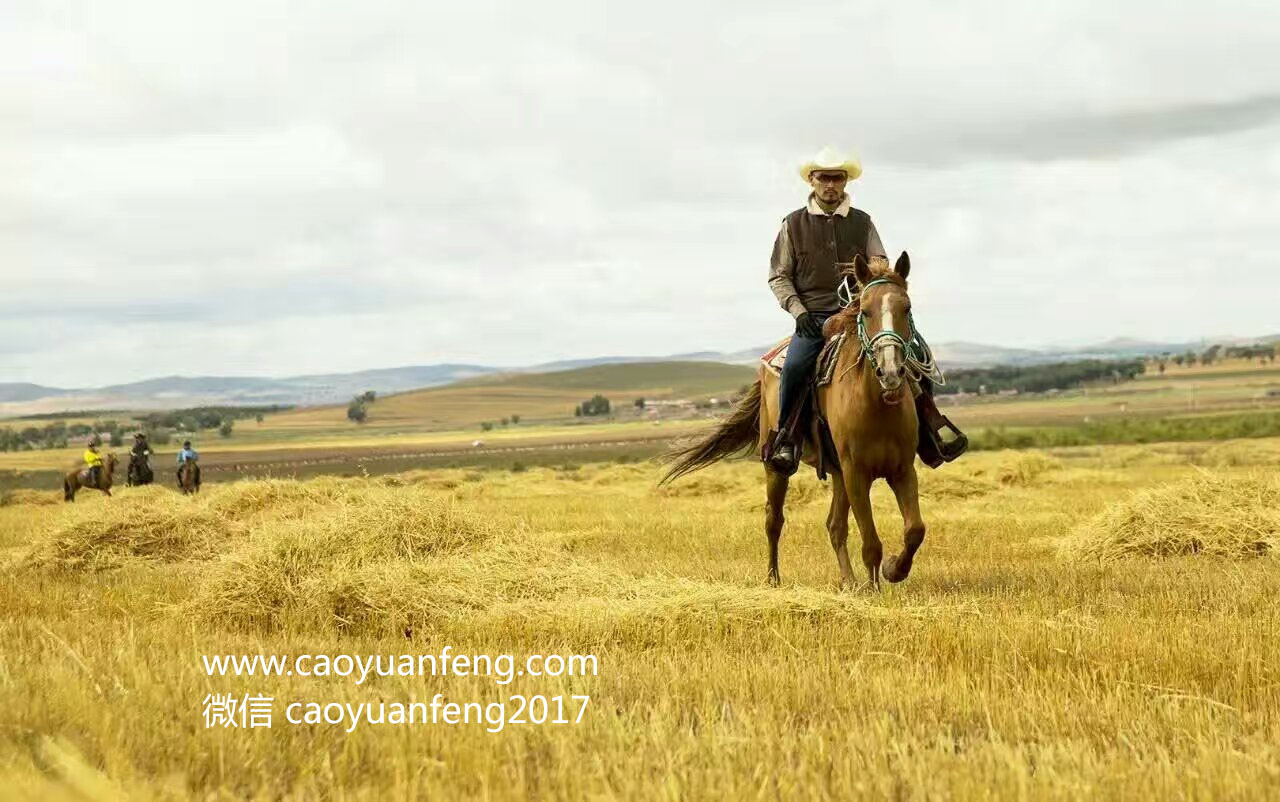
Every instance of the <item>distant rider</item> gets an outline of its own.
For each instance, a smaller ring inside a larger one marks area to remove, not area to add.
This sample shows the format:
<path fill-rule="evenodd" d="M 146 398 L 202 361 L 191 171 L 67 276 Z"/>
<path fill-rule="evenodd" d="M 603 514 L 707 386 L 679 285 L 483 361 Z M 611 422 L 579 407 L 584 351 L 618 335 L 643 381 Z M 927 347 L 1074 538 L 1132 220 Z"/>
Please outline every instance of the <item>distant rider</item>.
<path fill-rule="evenodd" d="M 91 481 L 93 487 L 97 488 L 101 486 L 101 473 L 103 464 L 102 459 L 98 451 L 98 444 L 96 439 L 91 439 L 87 444 L 86 450 L 82 458 L 89 468 Z"/>
<path fill-rule="evenodd" d="M 177 457 L 179 484 L 181 484 L 180 475 L 181 469 L 184 464 L 189 461 L 192 463 L 195 471 L 195 484 L 198 488 L 200 484 L 200 468 L 198 464 L 198 454 L 192 447 L 191 441 L 187 440 L 183 444 L 182 450 L 178 453 Z"/>
<path fill-rule="evenodd" d="M 151 452 L 145 433 L 137 432 L 134 436 L 134 443 L 131 449 L 131 481 L 151 481 L 145 476 L 149 473 L 148 458 Z M 136 471 L 136 476 L 132 475 Z"/>

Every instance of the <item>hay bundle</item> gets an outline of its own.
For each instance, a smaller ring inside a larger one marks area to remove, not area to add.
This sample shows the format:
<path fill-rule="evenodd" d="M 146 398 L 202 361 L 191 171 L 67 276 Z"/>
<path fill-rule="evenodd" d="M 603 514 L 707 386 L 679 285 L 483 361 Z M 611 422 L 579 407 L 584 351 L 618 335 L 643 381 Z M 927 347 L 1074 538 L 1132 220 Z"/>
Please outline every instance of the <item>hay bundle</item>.
<path fill-rule="evenodd" d="M 1214 444 L 1192 460 L 1194 464 L 1210 467 L 1228 467 L 1280 465 L 1280 444 L 1268 441 L 1248 440 L 1225 441 Z"/>
<path fill-rule="evenodd" d="M 143 494 L 112 504 L 77 510 L 32 545 L 23 562 L 29 567 L 68 570 L 99 570 L 117 567 L 131 559 L 142 559 L 163 562 L 209 559 L 240 531 L 235 525 L 171 492 L 163 491 Z"/>
<path fill-rule="evenodd" d="M 1045 474 L 1062 469 L 1061 461 L 1042 452 L 1032 451 L 1016 453 L 996 467 L 995 479 L 1006 486 L 1022 486 L 1031 484 Z"/>
<path fill-rule="evenodd" d="M 38 506 L 56 505 L 63 502 L 62 492 L 56 491 L 41 491 L 29 489 L 13 489 L 0 495 L 0 507 L 25 505 Z"/>
<path fill-rule="evenodd" d="M 408 584 L 403 577 L 416 563 L 437 560 L 456 552 L 470 553 L 483 548 L 493 537 L 492 527 L 456 507 L 450 498 L 418 488 L 387 488 L 372 483 L 350 488 L 345 498 L 314 507 L 303 518 L 260 521 L 252 530 L 242 548 L 213 563 L 188 611 L 196 617 L 273 628 L 288 622 L 304 625 L 350 624 L 397 617 Z"/>
<path fill-rule="evenodd" d="M 207 501 L 210 510 L 231 520 L 240 520 L 265 511 L 287 515 L 302 515 L 316 508 L 340 501 L 349 501 L 359 496 L 361 484 L 333 477 L 322 477 L 309 481 L 270 479 L 234 482 L 219 488 Z"/>
<path fill-rule="evenodd" d="M 1159 557 L 1198 554 L 1240 559 L 1274 552 L 1280 545 L 1280 476 L 1262 474 L 1221 476 L 1206 474 L 1134 493 L 1079 527 L 1061 546 L 1062 555 L 1074 559 L 1112 559 L 1129 556 Z"/>
<path fill-rule="evenodd" d="M 983 495 L 996 491 L 996 486 L 989 481 L 975 477 L 957 473 L 927 472 L 920 475 L 919 489 L 922 497 L 937 499 L 956 499 L 969 498 Z"/>
<path fill-rule="evenodd" d="M 668 497 L 710 497 L 721 499 L 734 496 L 747 490 L 748 486 L 736 476 L 726 476 L 722 473 L 703 473 L 684 478 L 680 481 L 658 487 L 652 491 L 657 495 Z"/>

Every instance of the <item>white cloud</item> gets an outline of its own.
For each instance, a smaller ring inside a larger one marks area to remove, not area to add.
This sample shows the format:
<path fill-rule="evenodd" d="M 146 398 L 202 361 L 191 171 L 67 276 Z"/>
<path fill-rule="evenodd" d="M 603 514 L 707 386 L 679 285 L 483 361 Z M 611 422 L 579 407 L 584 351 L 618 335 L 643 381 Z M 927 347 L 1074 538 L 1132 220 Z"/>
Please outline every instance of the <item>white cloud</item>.
<path fill-rule="evenodd" d="M 855 198 L 874 215 L 889 248 L 912 251 L 919 318 L 930 338 L 1036 343 L 1097 340 L 1119 335 L 1177 338 L 1280 331 L 1276 314 L 1280 157 L 1280 13 L 1260 2 L 1203 10 L 1138 4 L 868 3 L 845 7 L 736 3 L 624 6 L 583 2 L 435 7 L 405 1 L 301 8 L 284 2 L 226 2 L 216 8 L 140 0 L 88 8 L 37 2 L 0 13 L 0 171 L 0 270 L 0 379 L 84 386 L 176 372 L 274 375 L 444 361 L 508 364 L 602 354 L 734 349 L 775 339 L 788 325 L 765 285 L 766 261 L 779 218 L 804 199 L 793 163 L 827 141 L 859 148 L 868 169 Z"/>

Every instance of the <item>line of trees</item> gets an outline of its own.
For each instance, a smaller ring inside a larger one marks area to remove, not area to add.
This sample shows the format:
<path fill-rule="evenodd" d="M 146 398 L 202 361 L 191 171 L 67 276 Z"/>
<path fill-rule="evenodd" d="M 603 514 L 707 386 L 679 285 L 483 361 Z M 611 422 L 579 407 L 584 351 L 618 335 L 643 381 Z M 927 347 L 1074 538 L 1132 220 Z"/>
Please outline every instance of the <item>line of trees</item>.
<path fill-rule="evenodd" d="M 279 405 L 242 407 L 220 406 L 198 407 L 161 412 L 148 413 L 134 418 L 145 432 L 168 430 L 180 433 L 192 433 L 210 430 L 220 430 L 226 423 L 255 417 L 260 423 L 265 413 L 275 413 L 292 407 Z"/>
<path fill-rule="evenodd" d="M 947 371 L 947 383 L 937 388 L 937 394 L 973 393 L 992 394 L 1012 390 L 1020 393 L 1070 389 L 1089 383 L 1104 381 L 1120 382 L 1130 380 L 1144 372 L 1143 360 L 1106 361 L 1102 360 L 1079 360 L 1070 362 L 1021 366 L 1000 366 L 988 368 Z"/>
<path fill-rule="evenodd" d="M 290 407 L 274 405 L 253 407 L 200 407 L 138 415 L 129 420 L 103 419 L 88 423 L 68 423 L 64 420 L 55 420 L 42 426 L 0 427 L 0 452 L 64 448 L 86 442 L 92 436 L 112 447 L 120 447 L 130 441 L 134 432 L 143 430 L 152 446 L 168 445 L 175 438 L 206 431 L 217 431 L 222 438 L 232 436 L 235 421 L 251 417 L 261 422 L 264 413 L 277 412 Z"/>
<path fill-rule="evenodd" d="M 91 424 L 80 423 L 68 424 L 64 421 L 57 421 L 41 426 L 29 426 L 21 428 L 0 427 L 0 451 L 4 452 L 59 448 L 66 448 L 73 440 L 87 440 L 95 434 L 100 434 L 104 440 L 115 447 L 123 443 L 123 433 L 121 425 L 115 420 L 95 422 Z"/>
<path fill-rule="evenodd" d="M 1169 363 L 1180 366 L 1210 365 L 1227 359 L 1255 359 L 1264 364 L 1270 364 L 1276 361 L 1278 345 L 1272 344 L 1238 345 L 1225 346 L 1218 344 L 1199 352 L 1189 351 L 1179 354 L 1165 353 L 1150 359 L 1157 371 L 1162 374 Z"/>

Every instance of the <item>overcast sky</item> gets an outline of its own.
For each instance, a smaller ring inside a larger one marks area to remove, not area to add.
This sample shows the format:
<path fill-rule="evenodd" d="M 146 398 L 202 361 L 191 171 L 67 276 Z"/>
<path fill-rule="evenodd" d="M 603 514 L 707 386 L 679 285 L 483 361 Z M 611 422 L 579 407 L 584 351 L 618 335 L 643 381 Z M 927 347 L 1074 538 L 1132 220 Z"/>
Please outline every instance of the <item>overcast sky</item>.
<path fill-rule="evenodd" d="M 917 321 L 930 339 L 1029 345 L 1094 342 L 1118 336 L 1176 340 L 1280 332 L 1280 7 L 1268 2 L 857 3 L 523 2 L 199 3 L 27 2 L 0 5 L 0 380 L 84 387 L 167 374 L 284 375 L 442 362 L 514 365 L 574 357 L 744 348 L 784 336 L 791 324 L 766 287 L 767 261 L 780 218 L 805 200 L 796 164 L 827 143 L 859 152 L 866 174 L 851 186 L 856 205 L 873 215 L 889 252 L 911 251 Z"/>

